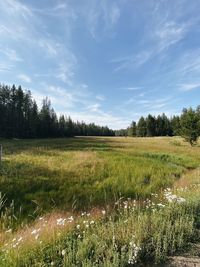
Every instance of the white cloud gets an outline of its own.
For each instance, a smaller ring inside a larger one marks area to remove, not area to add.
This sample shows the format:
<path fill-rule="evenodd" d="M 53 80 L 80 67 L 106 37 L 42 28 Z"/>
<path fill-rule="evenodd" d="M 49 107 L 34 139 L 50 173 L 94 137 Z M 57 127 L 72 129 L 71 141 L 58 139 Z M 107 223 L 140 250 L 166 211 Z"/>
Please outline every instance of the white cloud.
<path fill-rule="evenodd" d="M 22 61 L 22 60 L 14 49 L 4 48 L 0 48 L 0 53 L 1 53 L 7 56 L 7 58 L 11 61 Z"/>
<path fill-rule="evenodd" d="M 98 103 L 94 103 L 94 104 L 88 106 L 87 109 L 88 111 L 93 112 L 100 112 L 100 107 L 102 106 Z"/>
<path fill-rule="evenodd" d="M 51 41 L 46 39 L 41 39 L 38 41 L 38 45 L 42 48 L 47 52 L 49 56 L 56 56 L 58 52 L 57 51 L 57 47 L 53 45 Z"/>
<path fill-rule="evenodd" d="M 60 64 L 57 70 L 57 73 L 55 75 L 56 78 L 69 85 L 72 85 L 72 80 L 74 75 L 74 71 L 73 70 L 74 66 L 70 64 Z"/>
<path fill-rule="evenodd" d="M 120 17 L 120 11 L 119 7 L 115 4 L 114 3 L 111 7 L 110 14 L 109 13 L 109 18 L 111 22 L 112 25 L 115 25 L 118 21 Z"/>
<path fill-rule="evenodd" d="M 163 52 L 162 51 L 167 49 L 171 46 L 174 45 L 182 40 L 188 32 L 191 25 L 190 23 L 186 24 L 186 23 L 179 24 L 174 22 L 175 21 L 164 21 L 166 22 L 159 24 L 155 32 L 155 35 L 158 39 L 158 48 L 159 52 Z"/>
<path fill-rule="evenodd" d="M 30 9 L 25 5 L 24 5 L 18 1 L 14 0 L 3 0 L 5 1 L 1 1 L 1 6 L 7 14 L 13 16 L 13 15 L 16 16 L 16 14 L 26 19 L 31 16 L 32 16 L 32 13 Z"/>
<path fill-rule="evenodd" d="M 127 70 L 127 69 L 131 70 L 136 69 L 140 67 L 146 63 L 152 56 L 154 52 L 153 50 L 145 50 L 147 51 L 142 51 L 140 52 L 136 55 L 129 55 L 122 57 L 114 59 L 111 60 L 111 63 L 116 65 L 115 69 L 114 67 L 114 72 L 117 72 L 123 70 Z"/>
<path fill-rule="evenodd" d="M 141 87 L 124 87 L 122 88 L 123 90 L 134 91 L 141 90 L 143 88 Z"/>
<path fill-rule="evenodd" d="M 31 83 L 32 80 L 31 79 L 28 75 L 24 74 L 19 74 L 17 77 L 22 81 L 27 83 Z"/>
<path fill-rule="evenodd" d="M 190 91 L 195 89 L 200 88 L 200 83 L 187 83 L 185 84 L 181 84 L 180 86 L 180 90 L 185 91 Z"/>
<path fill-rule="evenodd" d="M 106 98 L 102 95 L 98 95 L 97 94 L 96 99 L 100 101 L 104 101 L 105 99 Z"/>
<path fill-rule="evenodd" d="M 103 126 L 107 126 L 113 129 L 117 129 L 126 128 L 130 123 L 131 119 L 124 119 L 123 117 L 117 116 L 104 112 L 96 112 L 98 113 L 85 111 L 81 112 L 75 112 L 71 111 L 67 114 L 65 110 L 61 111 L 60 114 L 63 114 L 70 115 L 71 118 L 75 121 L 83 121 L 87 123 L 91 123 L 92 122 L 98 125 Z"/>
<path fill-rule="evenodd" d="M 83 7 L 81 11 L 80 11 L 87 23 L 88 28 L 91 34 L 94 39 L 98 40 L 107 33 L 109 33 L 110 34 L 113 30 L 114 26 L 117 24 L 120 17 L 120 10 L 119 6 L 115 3 L 111 3 L 110 1 L 102 0 L 103 1 L 93 0 L 95 1 L 90 1 Z"/>

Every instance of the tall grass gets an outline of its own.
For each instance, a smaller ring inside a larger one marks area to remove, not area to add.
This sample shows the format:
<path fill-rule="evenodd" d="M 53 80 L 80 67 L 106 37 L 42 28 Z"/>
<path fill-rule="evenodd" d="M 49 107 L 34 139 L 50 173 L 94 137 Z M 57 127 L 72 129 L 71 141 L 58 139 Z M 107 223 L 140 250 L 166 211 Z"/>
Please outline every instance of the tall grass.
<path fill-rule="evenodd" d="M 4 267 L 21 266 L 78 266 L 82 267 L 91 266 L 139 266 L 147 263 L 151 266 L 165 261 L 167 257 L 185 249 L 189 243 L 197 239 L 197 233 L 200 226 L 200 205 L 199 190 L 200 178 L 198 168 L 200 161 L 200 150 L 199 146 L 192 148 L 177 138 L 87 138 L 40 140 L 23 140 L 2 141 L 4 149 L 4 158 L 0 170 L 0 238 L 1 242 L 0 251 L 0 266 Z M 186 201 L 173 195 L 167 200 L 164 189 L 173 185 L 177 188 L 175 194 L 181 195 Z M 90 210 L 91 214 L 84 212 L 81 217 L 81 212 Z"/>
<path fill-rule="evenodd" d="M 187 168 L 195 168 L 198 164 L 198 159 L 191 153 L 183 153 L 182 150 L 177 155 L 177 149 L 173 152 L 173 148 L 168 139 L 164 139 L 166 149 L 164 153 L 162 152 L 163 148 L 161 146 L 159 152 L 155 151 L 160 141 L 154 144 L 154 138 L 148 141 L 141 139 L 135 144 L 135 139 L 128 139 L 109 138 L 76 138 L 72 139 L 63 139 L 41 140 L 36 141 L 28 140 L 3 141 L 4 151 L 4 160 L 0 170 L 0 191 L 6 195 L 8 206 L 14 199 L 16 208 L 22 207 L 22 211 L 26 216 L 30 213 L 48 211 L 53 208 L 70 209 L 83 209 L 98 205 L 104 205 L 108 203 L 116 201 L 120 196 L 142 198 L 150 197 L 150 194 L 173 184 Z M 141 149 L 138 148 L 138 143 L 141 143 Z"/>
<path fill-rule="evenodd" d="M 182 250 L 187 246 L 187 242 L 193 240 L 195 236 L 197 218 L 200 214 L 200 204 L 196 202 L 188 202 L 180 204 L 176 203 L 168 204 L 162 207 L 156 203 L 150 201 L 137 205 L 129 200 L 123 202 L 114 210 L 110 213 L 102 215 L 100 219 L 94 219 L 93 215 L 85 215 L 77 218 L 75 222 L 71 221 L 65 224 L 71 224 L 71 228 L 67 230 L 63 231 L 61 226 L 59 231 L 55 231 L 50 240 L 41 236 L 33 244 L 23 240 L 24 236 L 20 237 L 22 241 L 18 242 L 19 236 L 9 243 L 4 249 L 4 254 L 1 254 L 0 261 L 1 266 L 78 266 L 82 267 L 91 266 L 139 266 L 146 262 L 151 266 L 155 263 L 160 263 L 164 261 L 168 255 L 172 255 L 176 252 Z M 19 243 L 16 247 L 13 245 Z"/>

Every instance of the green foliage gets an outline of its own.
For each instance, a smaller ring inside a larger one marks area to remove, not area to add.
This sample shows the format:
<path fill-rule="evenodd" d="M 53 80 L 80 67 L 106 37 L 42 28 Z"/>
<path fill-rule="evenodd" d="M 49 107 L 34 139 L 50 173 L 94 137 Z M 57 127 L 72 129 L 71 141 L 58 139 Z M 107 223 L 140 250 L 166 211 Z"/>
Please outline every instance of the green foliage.
<path fill-rule="evenodd" d="M 71 231 L 67 231 L 48 242 L 38 243 L 33 247 L 22 246 L 22 248 L 8 250 L 6 257 L 0 254 L 0 262 L 2 267 L 22 266 L 61 266 L 65 267 L 72 266 L 84 267 L 93 266 L 100 266 L 104 267 L 109 266 L 123 267 L 127 266 L 141 266 L 141 263 L 146 262 L 152 266 L 165 261 L 168 255 L 172 255 L 178 251 L 182 250 L 187 246 L 187 242 L 195 239 L 195 235 L 196 215 L 199 214 L 199 205 L 195 202 L 189 202 L 186 204 L 168 204 L 164 208 L 160 208 L 152 203 L 145 207 L 129 204 L 124 209 L 122 201 L 122 205 L 110 214 L 103 218 L 95 221 L 91 224 L 91 218 L 87 218 L 88 227 L 86 227 L 85 218 L 81 219 L 75 225 Z"/>
<path fill-rule="evenodd" d="M 147 132 L 147 128 L 146 119 L 145 121 L 144 117 L 141 117 L 139 121 L 138 120 L 137 129 L 137 136 L 141 136 L 142 137 L 146 136 Z"/>
<path fill-rule="evenodd" d="M 136 137 L 136 122 L 133 121 L 128 129 L 128 136 L 134 137 L 135 135 Z"/>
<path fill-rule="evenodd" d="M 188 142 L 192 145 L 191 146 L 195 144 L 196 143 L 199 136 L 199 124 L 198 126 L 199 121 L 199 117 L 197 113 L 191 108 L 187 109 L 185 109 L 184 108 L 183 113 L 180 118 L 180 127 L 181 125 L 180 132 L 181 136 Z"/>

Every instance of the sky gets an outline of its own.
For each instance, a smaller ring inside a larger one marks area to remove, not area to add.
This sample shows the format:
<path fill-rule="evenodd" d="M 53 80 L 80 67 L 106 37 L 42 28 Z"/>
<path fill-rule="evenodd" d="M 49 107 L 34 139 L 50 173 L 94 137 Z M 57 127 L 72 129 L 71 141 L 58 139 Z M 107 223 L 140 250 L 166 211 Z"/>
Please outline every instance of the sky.
<path fill-rule="evenodd" d="M 0 5 L 0 83 L 22 85 L 23 89 L 30 89 L 39 106 L 45 96 L 49 97 L 54 108 L 57 113 L 69 116 L 74 120 L 93 122 L 100 125 L 107 125 L 113 129 L 126 128 L 132 120 L 136 121 L 142 116 L 146 116 L 150 113 L 156 115 L 164 112 L 169 116 L 180 113 L 184 107 L 195 107 L 200 104 L 200 0 L 194 0 L 141 0 L 1 0 Z"/>

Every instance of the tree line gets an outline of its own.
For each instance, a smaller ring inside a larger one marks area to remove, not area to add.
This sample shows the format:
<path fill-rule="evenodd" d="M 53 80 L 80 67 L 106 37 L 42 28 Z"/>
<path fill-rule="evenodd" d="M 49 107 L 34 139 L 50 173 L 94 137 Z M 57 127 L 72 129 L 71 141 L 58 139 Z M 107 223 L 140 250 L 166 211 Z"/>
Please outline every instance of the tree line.
<path fill-rule="evenodd" d="M 159 136 L 172 136 L 179 135 L 181 136 L 192 145 L 195 143 L 200 135 L 200 105 L 196 109 L 188 108 L 184 108 L 180 116 L 173 116 L 169 118 L 163 113 L 162 115 L 154 116 L 150 114 L 146 117 L 141 117 L 138 122 L 132 121 L 131 125 L 127 129 L 123 129 L 115 131 L 116 136 L 150 137 Z"/>
<path fill-rule="evenodd" d="M 163 113 L 162 115 L 154 116 L 150 114 L 146 117 L 141 117 L 138 122 L 132 121 L 131 125 L 126 129 L 117 130 L 115 131 L 106 127 L 98 126 L 93 123 L 87 124 L 83 122 L 75 122 L 69 117 L 62 115 L 58 116 L 52 107 L 49 99 L 45 98 L 42 102 L 41 108 L 39 110 L 37 103 L 33 98 L 30 91 L 23 90 L 21 86 L 16 87 L 15 85 L 11 86 L 3 85 L 0 84 L 0 137 L 7 138 L 37 138 L 60 137 L 85 136 L 129 136 L 142 137 L 165 136 L 170 136 L 179 135 L 183 137 L 192 145 L 195 143 L 200 135 L 200 105 L 196 109 L 188 108 L 189 109 L 184 108 L 180 116 L 173 116 L 169 118 Z"/>
<path fill-rule="evenodd" d="M 63 116 L 65 115 L 57 116 L 57 115 L 52 107 L 49 99 L 45 98 L 42 103 L 42 107 L 39 109 L 37 104 L 35 100 L 33 99 L 30 91 L 23 90 L 21 86 L 16 87 L 15 85 L 11 86 L 4 85 L 0 84 L 0 137 L 7 138 L 36 138 L 59 137 L 70 137 L 78 135 L 81 136 L 114 136 L 115 132 L 106 126 L 104 127 L 96 125 L 93 123 L 87 124 L 83 122 L 75 122 L 69 117 Z"/>

